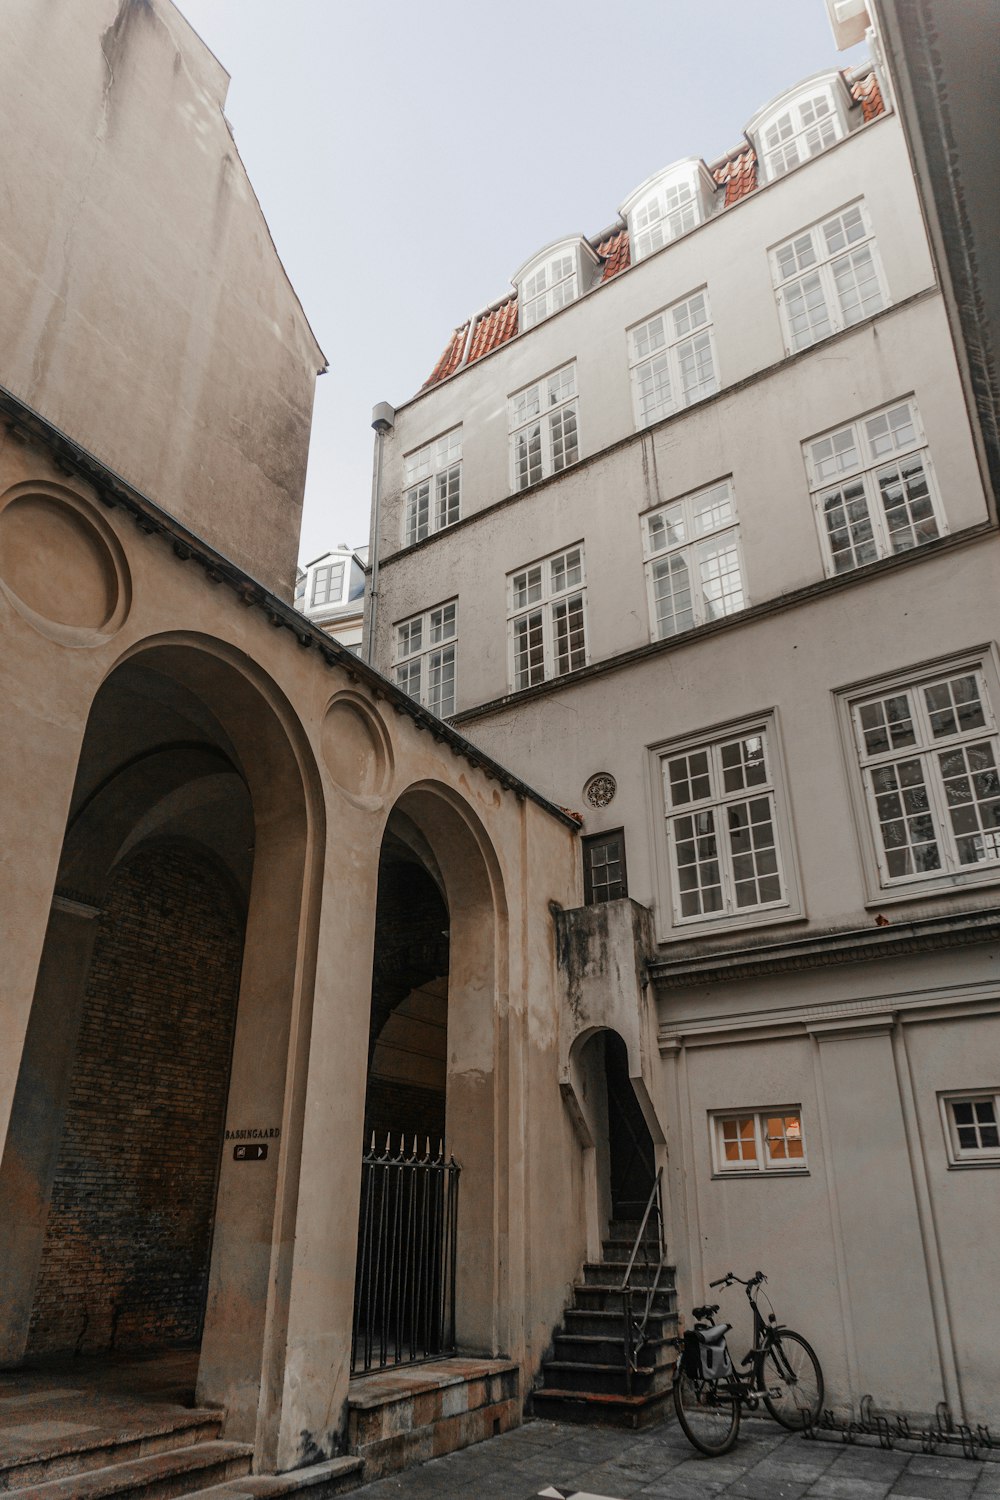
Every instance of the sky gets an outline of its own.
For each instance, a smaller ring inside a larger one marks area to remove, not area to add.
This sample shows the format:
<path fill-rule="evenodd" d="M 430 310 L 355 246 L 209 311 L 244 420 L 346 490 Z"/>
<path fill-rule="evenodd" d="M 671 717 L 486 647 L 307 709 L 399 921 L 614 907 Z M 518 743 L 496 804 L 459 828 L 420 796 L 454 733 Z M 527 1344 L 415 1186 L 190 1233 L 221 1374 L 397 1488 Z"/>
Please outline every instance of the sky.
<path fill-rule="evenodd" d="M 384 399 L 398 406 L 419 390 L 457 324 L 510 290 L 512 273 L 539 248 L 566 234 L 594 234 L 611 224 L 631 190 L 660 168 L 692 154 L 710 161 L 739 142 L 747 120 L 771 98 L 810 74 L 859 62 L 866 49 L 835 50 L 824 0 L 507 0 L 210 0 L 177 0 L 180 9 L 231 75 L 226 113 L 282 260 L 330 366 L 317 385 L 300 554 L 305 563 L 335 545 L 367 543 L 373 451 L 371 408 Z"/>

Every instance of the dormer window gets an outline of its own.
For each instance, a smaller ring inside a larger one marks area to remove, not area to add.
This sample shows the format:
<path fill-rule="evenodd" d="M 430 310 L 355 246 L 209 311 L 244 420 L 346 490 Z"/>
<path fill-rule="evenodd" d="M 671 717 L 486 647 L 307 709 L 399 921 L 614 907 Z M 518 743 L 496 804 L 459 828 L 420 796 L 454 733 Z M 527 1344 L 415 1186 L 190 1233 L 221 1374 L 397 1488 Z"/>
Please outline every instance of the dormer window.
<path fill-rule="evenodd" d="M 835 75 L 825 79 L 813 80 L 792 95 L 786 95 L 768 107 L 751 124 L 747 131 L 756 141 L 765 181 L 770 181 L 780 177 L 799 164 L 820 153 L 842 138 L 847 132 L 846 109 L 843 81 Z"/>
<path fill-rule="evenodd" d="M 518 291 L 519 331 L 525 332 L 578 298 L 583 290 L 587 290 L 597 258 L 585 240 L 577 238 L 548 247 L 518 271 L 513 279 Z"/>
<path fill-rule="evenodd" d="M 643 259 L 664 245 L 694 228 L 708 217 L 712 210 L 714 186 L 703 164 L 697 160 L 690 160 L 672 166 L 650 178 L 635 191 L 622 207 L 621 213 L 627 219 L 633 256 L 636 261 Z"/>

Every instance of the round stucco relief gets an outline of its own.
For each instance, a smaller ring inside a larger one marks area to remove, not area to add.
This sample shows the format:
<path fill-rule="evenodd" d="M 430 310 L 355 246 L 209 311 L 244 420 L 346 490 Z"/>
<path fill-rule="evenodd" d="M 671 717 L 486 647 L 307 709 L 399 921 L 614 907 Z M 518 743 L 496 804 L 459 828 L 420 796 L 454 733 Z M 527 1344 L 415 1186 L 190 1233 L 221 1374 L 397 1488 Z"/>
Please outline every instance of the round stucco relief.
<path fill-rule="evenodd" d="M 602 808 L 608 805 L 613 799 L 617 790 L 617 784 L 615 779 L 610 773 L 603 772 L 593 775 L 586 783 L 584 789 L 584 797 L 594 808 Z"/>
<path fill-rule="evenodd" d="M 0 581 L 19 612 L 42 632 L 66 644 L 83 645 L 100 642 L 121 625 L 128 607 L 128 583 L 124 558 L 115 539 L 81 502 L 43 491 L 29 491 L 10 495 L 0 514 Z"/>
<path fill-rule="evenodd" d="M 384 728 L 378 717 L 363 700 L 352 695 L 345 695 L 334 700 L 328 709 L 322 726 L 321 739 L 323 757 L 332 778 L 342 791 L 363 805 L 378 806 L 385 786 L 389 764 L 388 742 Z"/>

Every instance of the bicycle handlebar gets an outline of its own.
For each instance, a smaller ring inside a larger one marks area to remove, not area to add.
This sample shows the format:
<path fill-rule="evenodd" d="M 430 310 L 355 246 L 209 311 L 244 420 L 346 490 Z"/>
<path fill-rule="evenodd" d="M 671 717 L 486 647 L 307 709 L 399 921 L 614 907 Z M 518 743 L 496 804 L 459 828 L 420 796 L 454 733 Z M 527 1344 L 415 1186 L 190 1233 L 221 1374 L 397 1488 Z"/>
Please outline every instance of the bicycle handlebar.
<path fill-rule="evenodd" d="M 726 1273 L 724 1277 L 709 1283 L 710 1288 L 737 1283 L 743 1285 L 749 1291 L 754 1287 L 764 1283 L 767 1279 L 763 1272 L 759 1271 L 747 1281 L 738 1277 L 732 1272 Z"/>

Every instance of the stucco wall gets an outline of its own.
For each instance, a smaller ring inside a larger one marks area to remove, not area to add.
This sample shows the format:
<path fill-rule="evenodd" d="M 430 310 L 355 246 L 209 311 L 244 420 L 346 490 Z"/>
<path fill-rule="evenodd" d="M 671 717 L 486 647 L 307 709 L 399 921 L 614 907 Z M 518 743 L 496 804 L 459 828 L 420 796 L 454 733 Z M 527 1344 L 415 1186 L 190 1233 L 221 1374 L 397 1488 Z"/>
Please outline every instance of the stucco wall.
<path fill-rule="evenodd" d="M 291 598 L 315 376 L 325 363 L 278 258 L 222 111 L 229 77 L 169 0 L 66 0 L 56 25 L 44 0 L 12 0 L 4 9 L 4 43 L 0 56 L 0 131 L 13 146 L 0 159 L 0 191 L 6 206 L 0 231 L 0 329 L 4 384 L 100 459 L 282 595 Z"/>

